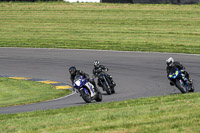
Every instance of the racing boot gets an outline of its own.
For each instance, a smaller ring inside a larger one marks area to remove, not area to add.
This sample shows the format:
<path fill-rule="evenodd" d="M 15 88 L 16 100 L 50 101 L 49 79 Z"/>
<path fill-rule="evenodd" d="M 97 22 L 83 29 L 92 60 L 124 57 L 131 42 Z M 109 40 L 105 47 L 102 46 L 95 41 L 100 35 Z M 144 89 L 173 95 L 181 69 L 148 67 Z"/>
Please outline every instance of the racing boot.
<path fill-rule="evenodd" d="M 95 96 L 98 91 L 98 89 L 95 82 L 92 82 L 92 83 L 94 87 L 94 94 Z"/>
<path fill-rule="evenodd" d="M 111 80 L 112 87 L 115 87 L 116 85 L 117 84 L 113 81 L 112 76 L 109 76 L 110 82 Z"/>
<path fill-rule="evenodd" d="M 189 84 L 192 84 L 192 80 L 189 76 L 188 80 Z"/>
<path fill-rule="evenodd" d="M 116 86 L 116 83 L 114 81 L 112 82 L 113 86 Z"/>
<path fill-rule="evenodd" d="M 194 88 L 192 79 L 189 77 L 188 80 L 189 90 L 187 91 L 191 92 L 194 92 Z"/>

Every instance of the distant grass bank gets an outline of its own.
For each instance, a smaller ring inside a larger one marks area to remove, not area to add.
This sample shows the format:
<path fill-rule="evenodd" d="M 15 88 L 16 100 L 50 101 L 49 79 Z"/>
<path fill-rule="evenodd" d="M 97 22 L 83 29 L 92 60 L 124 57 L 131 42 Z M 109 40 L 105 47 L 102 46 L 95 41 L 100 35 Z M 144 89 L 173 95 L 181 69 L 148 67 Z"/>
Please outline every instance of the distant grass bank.
<path fill-rule="evenodd" d="M 129 100 L 120 102 L 115 102 L 99 104 L 89 104 L 82 106 L 72 107 L 60 109 L 52 110 L 23 113 L 4 115 L 0 115 L 0 132 L 20 132 L 24 133 L 35 132 L 42 132 L 55 133 L 61 132 L 78 133 L 76 132 L 84 133 L 93 132 L 116 133 L 120 133 L 124 132 L 131 133 L 156 133 L 160 132 L 165 133 L 189 133 L 187 132 L 196 133 L 200 132 L 199 124 L 200 126 L 200 93 L 192 93 L 190 94 L 183 94 L 146 98 L 142 98 L 133 100 Z"/>
<path fill-rule="evenodd" d="M 0 47 L 18 47 L 57 48 L 80 49 L 122 50 L 131 51 L 177 52 L 184 53 L 193 53 L 200 54 L 200 4 L 192 5 L 167 5 L 157 4 L 153 5 L 149 4 L 145 5 L 135 4 L 117 4 L 95 3 L 66 3 L 62 2 L 38 3 L 16 3 L 12 2 L 8 3 L 0 2 Z"/>
<path fill-rule="evenodd" d="M 27 104 L 44 101 L 49 100 L 60 97 L 64 96 L 70 93 L 70 91 L 68 90 L 56 90 L 56 88 L 51 85 L 46 84 L 32 81 L 19 80 L 6 78 L 1 78 L 0 76 L 0 107 L 18 105 L 23 104 Z"/>

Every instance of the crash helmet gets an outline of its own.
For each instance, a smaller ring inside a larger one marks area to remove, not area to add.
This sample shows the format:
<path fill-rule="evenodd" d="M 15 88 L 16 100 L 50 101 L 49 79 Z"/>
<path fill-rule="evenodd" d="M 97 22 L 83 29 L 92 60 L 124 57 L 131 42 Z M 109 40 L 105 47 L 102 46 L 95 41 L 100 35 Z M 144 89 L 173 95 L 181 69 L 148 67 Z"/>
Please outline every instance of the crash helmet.
<path fill-rule="evenodd" d="M 71 66 L 69 69 L 69 73 L 72 75 L 74 75 L 76 72 L 76 67 L 75 66 Z"/>
<path fill-rule="evenodd" d="M 174 59 L 171 57 L 167 59 L 166 62 L 167 65 L 170 66 L 174 63 Z"/>
<path fill-rule="evenodd" d="M 97 60 L 94 61 L 94 66 L 97 67 L 99 66 L 100 62 Z"/>

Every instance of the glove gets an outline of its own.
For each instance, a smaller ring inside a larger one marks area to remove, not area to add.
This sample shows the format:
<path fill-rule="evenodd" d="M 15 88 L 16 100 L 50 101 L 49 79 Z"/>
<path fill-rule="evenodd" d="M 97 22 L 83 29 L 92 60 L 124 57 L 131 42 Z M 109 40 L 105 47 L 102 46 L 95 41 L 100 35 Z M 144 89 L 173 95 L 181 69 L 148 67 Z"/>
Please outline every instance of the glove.
<path fill-rule="evenodd" d="M 102 71 L 102 68 L 98 68 L 98 71 Z"/>

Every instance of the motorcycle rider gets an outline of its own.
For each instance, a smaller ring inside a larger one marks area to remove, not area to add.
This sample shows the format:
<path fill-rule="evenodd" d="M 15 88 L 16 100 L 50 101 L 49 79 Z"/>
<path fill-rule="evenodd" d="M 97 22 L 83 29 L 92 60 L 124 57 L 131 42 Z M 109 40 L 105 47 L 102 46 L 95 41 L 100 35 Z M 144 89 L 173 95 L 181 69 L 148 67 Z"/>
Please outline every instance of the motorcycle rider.
<path fill-rule="evenodd" d="M 88 81 L 92 84 L 93 84 L 95 90 L 99 90 L 98 89 L 96 86 L 96 84 L 94 80 L 90 79 L 89 74 L 82 72 L 84 71 L 78 70 L 77 70 L 75 66 L 71 66 L 69 69 L 69 72 L 71 76 L 70 77 L 72 84 L 74 84 L 74 82 L 75 76 L 80 75 L 82 76 Z"/>
<path fill-rule="evenodd" d="M 167 67 L 166 68 L 167 74 L 167 78 L 169 74 L 171 69 L 175 67 L 176 68 L 177 68 L 184 74 L 187 79 L 188 79 L 189 83 L 192 83 L 192 81 L 190 77 L 188 72 L 185 71 L 185 68 L 180 62 L 174 61 L 175 60 L 171 57 L 167 59 L 166 61 Z M 168 78 L 170 81 L 170 85 L 172 86 L 175 84 Z"/>
<path fill-rule="evenodd" d="M 100 65 L 100 62 L 97 60 L 95 60 L 94 63 L 93 75 L 96 77 L 103 71 L 108 71 L 109 69 L 103 65 Z M 110 74 L 105 73 L 106 75 L 110 80 L 112 84 L 112 86 L 116 86 L 116 83 L 113 81 L 112 76 L 108 75 Z"/>

